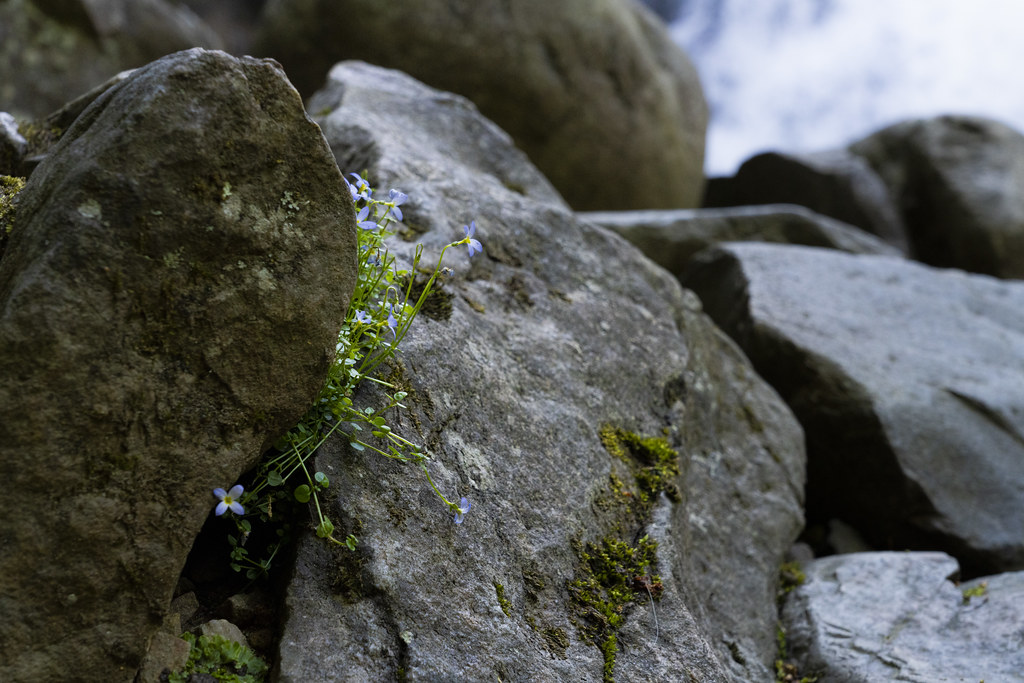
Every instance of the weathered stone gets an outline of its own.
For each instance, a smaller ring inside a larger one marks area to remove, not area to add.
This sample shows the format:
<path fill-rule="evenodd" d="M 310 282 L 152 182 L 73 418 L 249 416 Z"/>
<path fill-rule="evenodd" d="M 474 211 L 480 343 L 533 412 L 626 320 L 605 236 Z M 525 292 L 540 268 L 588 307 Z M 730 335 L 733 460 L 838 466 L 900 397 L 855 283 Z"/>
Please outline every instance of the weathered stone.
<path fill-rule="evenodd" d="M 0 473 L 6 487 L 0 506 L 0 678 L 6 681 L 131 680 L 154 630 L 161 624 L 187 553 L 214 503 L 212 487 L 229 485 L 256 461 L 264 447 L 301 416 L 323 382 L 355 279 L 355 225 L 350 197 L 325 141 L 276 63 L 194 49 L 144 66 L 94 100 L 58 142 L 20 193 L 16 223 L 0 268 Z"/>
<path fill-rule="evenodd" d="M 649 258 L 677 276 L 682 274 L 690 257 L 705 248 L 727 241 L 755 241 L 825 247 L 855 253 L 899 255 L 900 251 L 875 237 L 844 223 L 813 212 L 802 206 L 781 204 L 717 209 L 604 212 L 581 212 L 578 217 L 616 232 L 640 249 Z"/>
<path fill-rule="evenodd" d="M 357 59 L 406 72 L 433 87 L 467 96 L 483 114 L 506 130 L 575 209 L 696 208 L 702 195 L 704 146 L 707 110 L 696 70 L 657 18 L 631 0 L 478 0 L 440 5 L 433 0 L 407 0 L 401 3 L 384 3 L 373 0 L 270 0 L 265 8 L 262 32 L 254 47 L 255 53 L 279 59 L 301 92 L 308 94 L 321 86 L 330 67 L 341 59 Z"/>
<path fill-rule="evenodd" d="M 248 642 L 241 630 L 234 624 L 224 619 L 215 619 L 202 624 L 199 628 L 199 634 L 203 636 L 218 636 L 230 641 L 236 642 L 248 647 Z"/>
<path fill-rule="evenodd" d="M 733 177 L 716 179 L 708 184 L 704 202 L 707 207 L 790 203 L 805 206 L 816 212 L 862 229 L 882 239 L 905 253 L 908 247 L 906 231 L 896 204 L 884 182 L 864 159 L 844 150 L 836 150 L 805 154 L 788 154 L 773 152 L 758 154 L 744 162 Z"/>
<path fill-rule="evenodd" d="M 0 108 L 25 118 L 41 117 L 58 108 L 72 96 L 94 87 L 120 71 L 139 66 L 164 55 L 191 47 L 220 48 L 220 38 L 186 7 L 163 0 L 7 0 L 0 3 Z"/>
<path fill-rule="evenodd" d="M 167 680 L 161 678 L 164 671 L 172 672 L 179 671 L 186 665 L 191 648 L 188 642 L 178 636 L 158 631 L 153 637 L 149 650 L 146 655 L 135 683 L 160 683 Z M 70 672 L 68 678 L 73 678 Z"/>
<path fill-rule="evenodd" d="M 942 549 L 956 556 L 970 575 L 1024 568 L 1024 544 L 1019 521 L 1024 515 L 1024 348 L 1020 311 L 1024 308 L 1024 284 L 928 267 L 905 260 L 879 256 L 858 256 L 807 247 L 732 243 L 696 255 L 682 283 L 700 295 L 709 314 L 738 341 L 760 372 L 785 397 L 806 430 L 808 447 L 808 518 L 821 522 L 835 517 L 852 525 L 877 549 Z"/>
<path fill-rule="evenodd" d="M 1024 135 L 1004 124 L 983 118 L 960 116 L 943 116 L 936 118 L 910 121 L 889 127 L 851 146 L 851 152 L 863 156 L 886 182 L 902 213 L 910 237 L 912 257 L 934 266 L 955 267 L 1005 278 L 1024 279 L 1024 194 L 1019 190 L 1024 184 Z"/>
<path fill-rule="evenodd" d="M 615 680 L 768 680 L 775 649 L 775 582 L 782 557 L 800 527 L 803 474 L 802 435 L 790 412 L 675 280 L 616 235 L 576 219 L 502 133 L 462 98 L 439 93 L 399 73 L 349 62 L 332 69 L 330 84 L 310 102 L 330 144 L 344 170 L 367 168 L 372 185 L 406 191 L 405 217 L 430 262 L 473 219 L 485 252 L 468 259 L 462 247 L 448 251 L 444 262 L 456 271 L 441 293 L 451 308 L 416 321 L 390 374 L 407 389 L 409 411 L 393 416 L 395 427 L 436 452 L 428 471 L 445 496 L 470 498 L 473 507 L 459 526 L 416 468 L 348 448 L 347 439 L 333 439 L 320 450 L 316 465 L 330 477 L 332 492 L 323 506 L 341 534 L 354 533 L 361 539 L 356 552 L 330 547 L 311 535 L 300 540 L 294 575 L 287 591 L 279 664 L 281 681 L 449 680 L 464 679 L 601 681 L 606 663 L 598 644 L 584 643 L 577 625 L 588 621 L 568 587 L 582 573 L 576 542 L 600 544 L 611 537 L 635 546 L 645 534 L 658 542 L 656 572 L 664 585 L 660 601 L 652 602 L 639 575 L 616 637 Z M 678 450 L 681 475 L 666 482 L 679 500 L 656 496 L 647 519 L 627 511 L 639 495 L 630 454 L 614 457 L 602 444 L 602 428 L 610 425 L 644 436 L 661 437 Z M 407 260 L 414 246 L 394 238 L 393 250 Z M 372 406 L 376 391 L 366 386 L 356 398 Z"/>
<path fill-rule="evenodd" d="M 907 681 L 913 683 L 933 683 L 937 681 L 1015 681 L 1024 669 L 1024 651 L 1020 646 L 1020 625 L 1024 615 L 1024 571 L 981 578 L 958 586 L 951 581 L 959 574 L 956 560 L 942 553 L 868 553 L 827 557 L 804 566 L 806 582 L 788 594 L 782 613 L 788 650 L 804 676 L 817 676 L 818 683 L 875 683 L 879 681 Z"/>

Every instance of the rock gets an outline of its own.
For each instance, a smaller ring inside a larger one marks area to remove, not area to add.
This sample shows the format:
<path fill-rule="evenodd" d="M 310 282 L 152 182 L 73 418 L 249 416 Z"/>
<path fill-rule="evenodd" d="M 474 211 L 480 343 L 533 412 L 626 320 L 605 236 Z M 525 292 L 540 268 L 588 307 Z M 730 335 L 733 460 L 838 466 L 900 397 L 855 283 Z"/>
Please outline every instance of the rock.
<path fill-rule="evenodd" d="M 641 0 L 644 5 L 648 7 L 667 23 L 671 23 L 678 18 L 683 8 L 683 0 Z"/>
<path fill-rule="evenodd" d="M 332 548 L 310 534 L 301 539 L 287 595 L 279 658 L 280 681 L 456 680 L 471 672 L 475 679 L 600 681 L 607 665 L 620 680 L 768 680 L 775 651 L 775 586 L 779 564 L 801 525 L 802 435 L 790 412 L 673 278 L 612 232 L 576 219 L 502 133 L 462 98 L 432 90 L 404 75 L 353 62 L 335 66 L 326 89 L 311 100 L 311 110 L 331 112 L 318 120 L 343 169 L 367 167 L 374 187 L 408 192 L 405 216 L 429 262 L 474 219 L 485 251 L 469 260 L 461 247 L 449 251 L 444 262 L 456 271 L 440 294 L 451 306 L 415 322 L 391 375 L 409 389 L 408 410 L 392 418 L 407 436 L 430 445 L 436 456 L 428 467 L 432 479 L 446 496 L 470 498 L 472 509 L 458 526 L 416 468 L 352 449 L 344 438 L 331 440 L 320 450 L 316 464 L 332 481 L 325 511 L 341 533 L 360 537 L 356 552 Z M 580 553 L 614 540 L 636 548 L 645 534 L 658 543 L 656 569 L 664 588 L 656 603 L 644 587 L 654 577 L 633 575 L 622 627 L 587 644 L 576 625 L 594 624 L 572 597 L 571 583 L 587 576 Z M 678 449 L 681 475 L 665 479 L 666 492 L 651 499 L 649 515 L 636 512 L 639 492 L 620 429 Z M 394 251 L 407 260 L 414 246 L 392 237 Z M 357 398 L 373 406 L 374 389 L 365 386 Z"/>
<path fill-rule="evenodd" d="M 151 645 L 140 670 L 135 683 L 161 683 L 161 675 L 164 671 L 173 672 L 179 671 L 186 665 L 191 648 L 188 642 L 177 636 L 162 632 L 157 632 L 153 637 Z"/>
<path fill-rule="evenodd" d="M 757 241 L 825 247 L 855 253 L 899 255 L 899 251 L 875 237 L 853 227 L 797 205 L 767 205 L 718 209 L 604 212 L 580 212 L 578 217 L 617 232 L 646 254 L 649 258 L 677 276 L 683 273 L 690 257 L 705 248 L 726 241 Z"/>
<path fill-rule="evenodd" d="M 895 124 L 852 145 L 850 151 L 865 158 L 885 181 L 901 212 L 909 233 L 914 258 L 935 266 L 954 267 L 1004 278 L 1024 279 L 1024 198 L 1019 190 L 1024 181 L 1024 135 L 1001 123 L 983 118 L 962 116 L 943 116 Z"/>
<path fill-rule="evenodd" d="M 18 131 L 17 123 L 13 116 L 5 112 L 0 112 L 0 175 L 17 176 L 27 148 L 27 141 Z"/>
<path fill-rule="evenodd" d="M 978 579 L 958 587 L 952 580 L 958 573 L 957 561 L 942 553 L 891 553 L 881 552 L 834 556 L 817 560 L 804 567 L 807 581 L 787 595 L 782 613 L 787 646 L 803 675 L 816 676 L 819 683 L 870 683 L 894 680 L 922 683 L 941 681 L 1017 681 L 1024 666 L 1024 653 L 1019 646 L 1024 590 L 1024 571 Z"/>
<path fill-rule="evenodd" d="M 8 0 L 0 4 L 0 109 L 28 119 L 43 116 L 63 105 L 69 98 L 101 83 L 118 72 L 139 66 L 164 55 L 191 47 L 220 48 L 222 44 L 218 36 L 186 7 L 163 0 Z"/>
<path fill-rule="evenodd" d="M 280 60 L 300 91 L 307 95 L 321 86 L 330 67 L 340 59 L 357 59 L 406 72 L 433 87 L 467 96 L 490 119 L 506 130 L 573 207 L 579 210 L 697 207 L 701 197 L 707 108 L 696 71 L 660 21 L 632 0 L 519 0 L 483 0 L 448 8 L 430 0 L 408 0 L 400 5 L 369 0 L 269 0 L 254 51 Z"/>
<path fill-rule="evenodd" d="M 805 206 L 816 212 L 862 229 L 880 238 L 903 252 L 907 250 L 907 235 L 898 208 L 885 183 L 864 159 L 844 150 L 837 150 L 806 154 L 788 154 L 773 152 L 760 153 L 744 162 L 733 177 L 716 179 L 708 183 L 704 204 L 709 207 L 789 203 Z"/>
<path fill-rule="evenodd" d="M 219 636 L 227 640 L 237 642 L 249 648 L 248 642 L 244 635 L 238 627 L 229 621 L 222 619 L 215 619 L 202 624 L 199 628 L 199 635 L 206 636 Z"/>
<path fill-rule="evenodd" d="M 7 488 L 0 504 L 0 680 L 64 681 L 72 670 L 82 680 L 125 681 L 133 679 L 148 640 L 163 620 L 187 554 L 215 502 L 211 488 L 228 486 L 256 462 L 264 447 L 302 416 L 323 382 L 355 280 L 355 228 L 350 196 L 320 131 L 305 115 L 300 99 L 276 63 L 197 49 L 169 56 L 138 70 L 89 105 L 34 172 L 20 194 L 13 232 L 0 269 L 0 474 Z"/>
<path fill-rule="evenodd" d="M 957 557 L 970 575 L 1023 568 L 1024 550 L 1019 521 L 1024 515 L 1024 499 L 1018 482 L 1024 481 L 1024 337 L 1019 312 L 1024 305 L 1024 283 L 1009 283 L 952 270 L 938 270 L 891 257 L 851 255 L 807 247 L 732 243 L 696 255 L 682 283 L 700 295 L 708 312 L 744 349 L 762 375 L 780 392 L 799 418 L 808 436 L 808 518 L 816 522 L 836 518 L 854 526 L 875 549 L 942 549 Z"/>

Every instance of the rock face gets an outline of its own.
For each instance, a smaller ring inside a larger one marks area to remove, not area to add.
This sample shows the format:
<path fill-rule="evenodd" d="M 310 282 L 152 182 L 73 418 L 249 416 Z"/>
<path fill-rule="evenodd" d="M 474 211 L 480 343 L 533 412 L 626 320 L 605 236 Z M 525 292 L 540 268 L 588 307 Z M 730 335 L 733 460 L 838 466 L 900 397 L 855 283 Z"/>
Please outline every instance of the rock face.
<path fill-rule="evenodd" d="M 707 109 L 697 75 L 685 54 L 673 43 L 662 23 L 636 2 L 621 0 L 521 0 L 517 2 L 486 0 L 442 6 L 432 0 L 383 3 L 372 0 L 271 0 L 266 7 L 255 53 L 279 59 L 301 92 L 308 94 L 320 87 L 330 66 L 339 59 L 358 59 L 403 71 L 436 88 L 461 94 L 474 101 L 483 114 L 507 131 L 573 207 L 579 210 L 698 207 L 703 189 L 703 162 Z"/>
<path fill-rule="evenodd" d="M 323 446 L 316 462 L 333 483 L 326 511 L 343 532 L 360 536 L 358 551 L 334 550 L 310 535 L 301 540 L 287 597 L 279 663 L 281 681 L 449 680 L 470 679 L 600 681 L 606 670 L 620 680 L 768 680 L 775 651 L 775 582 L 784 551 L 800 527 L 803 474 L 802 435 L 792 416 L 736 349 L 701 312 L 694 297 L 617 235 L 576 219 L 505 135 L 462 98 L 432 90 L 404 75 L 357 62 L 335 66 L 327 87 L 310 102 L 343 170 L 367 168 L 374 186 L 406 191 L 405 221 L 432 260 L 444 245 L 463 236 L 460 226 L 475 219 L 485 252 L 468 259 L 461 247 L 448 252 L 444 262 L 456 271 L 441 293 L 450 306 L 416 322 L 389 377 L 407 387 L 409 409 L 392 423 L 434 451 L 430 477 L 447 496 L 473 502 L 463 524 L 457 525 L 416 468 L 350 449 L 345 438 Z M 612 539 L 636 548 L 645 535 L 658 542 L 656 568 L 664 590 L 656 603 L 642 587 L 649 575 L 628 577 L 636 597 L 622 607 L 623 623 L 615 630 L 572 597 L 571 583 L 587 576 L 581 554 Z M 613 454 L 619 429 L 677 449 L 680 473 L 642 507 L 634 451 Z M 574 622 L 597 627 L 600 637 L 586 643 Z M 414 247 L 394 238 L 393 248 L 406 259 Z M 358 399 L 371 405 L 376 392 L 368 388 Z"/>
<path fill-rule="evenodd" d="M 703 249 L 725 241 L 755 241 L 825 247 L 853 253 L 900 255 L 896 248 L 863 231 L 800 206 L 780 204 L 716 209 L 606 212 L 580 212 L 579 217 L 616 232 L 640 249 L 653 261 L 678 277 L 685 272 L 690 258 Z"/>
<path fill-rule="evenodd" d="M 945 116 L 932 119 L 910 121 L 887 128 L 851 146 L 852 152 L 865 158 L 885 181 L 899 206 L 910 236 L 914 258 L 932 265 L 958 268 L 1005 278 L 1024 279 L 1024 195 L 1019 191 L 1024 182 L 1024 135 L 1001 123 L 976 117 Z"/>
<path fill-rule="evenodd" d="M 896 204 L 890 195 L 888 187 L 864 159 L 845 150 L 837 150 L 806 154 L 788 154 L 769 152 L 756 155 L 744 162 L 733 177 L 716 179 L 708 184 L 704 205 L 711 207 L 789 203 L 805 206 L 816 212 L 858 227 L 880 238 L 904 252 L 908 249 L 906 230 Z"/>
<path fill-rule="evenodd" d="M 160 0 L 8 0 L 0 4 L 0 109 L 31 118 L 45 115 L 61 106 L 68 99 L 97 85 L 122 70 L 137 67 L 166 54 L 192 47 L 220 48 L 220 38 L 185 6 Z"/>
<path fill-rule="evenodd" d="M 820 520 L 836 517 L 854 526 L 877 549 L 944 549 L 957 557 L 970 575 L 1024 568 L 1024 549 L 1019 522 L 1024 515 L 1024 373 L 1024 333 L 1019 312 L 1024 305 L 1024 285 L 877 256 L 854 256 L 817 248 L 731 243 L 699 254 L 682 282 L 700 295 L 709 314 L 740 343 L 762 375 L 785 397 L 806 430 L 808 447 L 808 517 Z"/>
<path fill-rule="evenodd" d="M 169 56 L 138 70 L 97 98 L 80 116 L 30 178 L 20 195 L 11 239 L 0 266 L 0 471 L 6 489 L 0 506 L 0 678 L 5 681 L 130 680 L 164 614 L 191 543 L 215 503 L 211 488 L 228 486 L 256 461 L 266 443 L 297 421 L 322 384 L 355 279 L 355 227 L 350 197 L 319 129 L 306 117 L 299 97 L 275 62 L 195 50 Z"/>
<path fill-rule="evenodd" d="M 1024 571 L 981 578 L 956 587 L 951 580 L 958 572 L 956 560 L 942 553 L 864 553 L 821 558 L 804 568 L 807 581 L 788 595 L 782 613 L 788 649 L 804 675 L 815 675 L 820 683 L 870 683 L 895 680 L 922 683 L 941 681 L 1018 681 L 1024 666 L 1024 652 L 1020 647 Z"/>

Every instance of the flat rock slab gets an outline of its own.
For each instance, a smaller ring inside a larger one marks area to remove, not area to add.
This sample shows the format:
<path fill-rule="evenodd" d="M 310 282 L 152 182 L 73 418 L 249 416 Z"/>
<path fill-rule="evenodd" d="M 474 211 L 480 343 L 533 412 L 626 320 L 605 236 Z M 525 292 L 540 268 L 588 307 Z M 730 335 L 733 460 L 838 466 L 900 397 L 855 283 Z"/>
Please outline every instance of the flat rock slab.
<path fill-rule="evenodd" d="M 674 279 L 614 233 L 578 220 L 506 135 L 463 98 L 433 90 L 405 75 L 359 63 L 338 64 L 327 86 L 309 102 L 344 169 L 367 169 L 374 187 L 406 191 L 405 222 L 431 264 L 445 244 L 463 237 L 461 226 L 475 219 L 484 252 L 469 259 L 461 246 L 446 253 L 445 264 L 455 270 L 438 295 L 450 304 L 416 320 L 390 376 L 409 389 L 409 412 L 393 415 L 395 429 L 433 448 L 430 476 L 447 497 L 469 497 L 472 509 L 458 526 L 417 469 L 349 448 L 346 439 L 334 439 L 322 448 L 316 463 L 330 477 L 333 494 L 326 511 L 341 531 L 361 537 L 357 551 L 333 550 L 311 535 L 302 540 L 288 593 L 280 657 L 281 681 L 452 680 L 601 681 L 607 664 L 597 643 L 585 643 L 576 624 L 585 624 L 567 586 L 580 575 L 576 543 L 595 543 L 619 533 L 632 544 L 646 534 L 659 543 L 657 567 L 665 592 L 653 605 L 646 591 L 623 609 L 613 668 L 616 680 L 768 680 L 775 651 L 775 581 L 784 552 L 800 528 L 803 475 L 802 435 L 791 413 Z M 622 505 L 638 496 L 635 479 L 601 443 L 605 425 L 664 439 L 680 452 L 677 502 L 663 494 L 654 499 L 650 518 L 637 523 Z M 414 246 L 395 237 L 391 248 L 407 259 Z M 369 386 L 358 400 L 374 399 Z"/>
<path fill-rule="evenodd" d="M 0 506 L 0 679 L 7 681 L 131 681 L 152 635 L 162 622 L 187 553 L 214 504 L 213 487 L 227 487 L 256 462 L 264 448 L 302 416 L 323 382 L 356 279 L 355 218 L 350 196 L 325 141 L 277 63 L 196 49 L 170 56 L 137 70 L 94 99 L 40 164 L 18 197 L 14 227 L 0 266 L 0 475 L 6 486 Z"/>
<path fill-rule="evenodd" d="M 709 246 L 728 241 L 755 241 L 825 247 L 853 253 L 890 255 L 900 255 L 899 250 L 861 229 L 795 204 L 769 204 L 754 206 L 695 209 L 579 212 L 577 217 L 615 231 L 643 251 L 649 258 L 677 276 L 683 274 L 690 257 Z"/>
<path fill-rule="evenodd" d="M 817 560 L 804 567 L 806 582 L 787 595 L 782 612 L 788 653 L 798 664 L 802 676 L 818 676 L 819 683 L 876 683 L 880 681 L 904 681 L 915 683 L 1018 681 L 1024 668 L 1024 653 L 1020 641 L 1020 625 L 1024 617 L 1024 572 L 1014 572 L 981 578 L 958 586 L 953 581 L 959 571 L 956 560 L 942 553 L 881 553 L 842 554 Z"/>
<path fill-rule="evenodd" d="M 734 243 L 698 254 L 682 283 L 698 292 L 711 316 L 741 344 L 763 376 L 779 390 L 801 420 L 807 434 L 809 453 L 808 514 L 816 519 L 839 518 L 853 525 L 877 548 L 943 549 L 955 555 L 971 575 L 1024 567 L 1024 544 L 1019 527 L 1024 514 L 1024 317 L 1024 283 L 1003 281 L 953 270 L 939 270 L 896 258 L 852 255 L 805 247 Z"/>

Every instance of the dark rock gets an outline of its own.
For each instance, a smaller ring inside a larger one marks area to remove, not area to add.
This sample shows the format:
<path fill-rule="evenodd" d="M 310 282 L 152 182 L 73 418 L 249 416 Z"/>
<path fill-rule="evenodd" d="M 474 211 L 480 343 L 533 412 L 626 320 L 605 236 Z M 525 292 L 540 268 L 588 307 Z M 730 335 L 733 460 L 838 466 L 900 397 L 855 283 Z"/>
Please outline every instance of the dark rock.
<path fill-rule="evenodd" d="M 836 518 L 853 525 L 875 549 L 942 549 L 956 556 L 971 575 L 1024 568 L 1024 546 L 1018 521 L 1024 517 L 1024 499 L 1018 482 L 1024 481 L 1024 337 L 1020 311 L 1024 305 L 1024 283 L 1009 283 L 952 270 L 938 270 L 900 259 L 877 256 L 856 256 L 806 247 L 732 243 L 696 255 L 682 283 L 700 295 L 708 312 L 743 348 L 763 376 L 782 394 L 802 422 L 808 442 L 808 516 L 816 522 Z"/>
<path fill-rule="evenodd" d="M 907 251 L 907 236 L 898 209 L 885 184 L 865 160 L 846 151 L 829 151 L 810 154 L 788 154 L 768 152 L 757 155 L 744 162 L 733 177 L 716 179 L 708 186 L 703 205 L 710 207 L 788 203 L 802 205 L 816 212 L 862 229 L 882 239 L 903 252 Z"/>
<path fill-rule="evenodd" d="M 703 189 L 703 162 L 707 109 L 695 68 L 655 17 L 631 0 L 519 0 L 478 0 L 449 7 L 430 0 L 384 3 L 373 0 L 269 0 L 254 51 L 280 60 L 300 91 L 307 95 L 321 86 L 330 67 L 340 59 L 358 59 L 405 72 L 434 87 L 469 97 L 484 115 L 506 130 L 576 210 L 696 207 Z"/>
<path fill-rule="evenodd" d="M 17 123 L 13 116 L 5 112 L 0 112 L 0 175 L 12 176 L 17 175 L 28 146 L 26 139 L 19 133 Z"/>
<path fill-rule="evenodd" d="M 644 5 L 648 7 L 660 17 L 665 23 L 670 23 L 679 17 L 682 10 L 684 0 L 641 0 Z"/>
<path fill-rule="evenodd" d="M 899 255 L 898 250 L 863 231 L 797 205 L 764 205 L 718 209 L 605 212 L 581 212 L 578 217 L 616 232 L 636 246 L 652 260 L 677 276 L 682 274 L 690 257 L 705 248 L 727 241 L 757 241 L 825 247 L 855 253 Z"/>
<path fill-rule="evenodd" d="M 266 445 L 301 417 L 323 382 L 355 279 L 355 225 L 350 197 L 322 136 L 276 63 L 192 49 L 139 69 L 96 99 L 58 142 L 21 191 L 14 229 L 0 268 L 0 476 L 7 485 L 0 506 L 0 679 L 7 681 L 64 681 L 72 670 L 81 680 L 130 681 L 150 638 L 163 619 L 190 546 L 215 502 L 211 488 L 229 485 L 255 462 Z"/>
<path fill-rule="evenodd" d="M 959 574 L 956 560 L 942 553 L 866 553 L 822 558 L 804 567 L 806 582 L 788 594 L 782 613 L 788 651 L 804 676 L 817 676 L 819 683 L 871 683 L 894 680 L 921 683 L 940 681 L 1015 681 L 1024 669 L 1024 651 L 1020 647 L 1020 623 L 1024 616 L 1021 597 L 1024 592 L 1024 571 L 981 578 L 958 586 L 952 580 Z"/>
<path fill-rule="evenodd" d="M 909 233 L 914 258 L 935 266 L 955 267 L 1005 278 L 1024 279 L 1024 194 L 1019 190 L 1024 184 L 1024 135 L 1001 123 L 983 118 L 960 116 L 943 116 L 931 119 L 909 121 L 889 127 L 851 146 L 850 151 L 865 158 L 885 181 L 901 212 Z"/>
<path fill-rule="evenodd" d="M 25 118 L 41 117 L 58 108 L 72 96 L 96 86 L 120 71 L 140 66 L 161 56 L 191 47 L 218 48 L 222 46 L 218 36 L 186 7 L 163 0 L 9 0 L 0 3 L 0 109 Z"/>
<path fill-rule="evenodd" d="M 582 568 L 575 546 L 618 537 L 633 545 L 646 534 L 658 542 L 656 569 L 664 588 L 660 600 L 652 603 L 639 576 L 616 637 L 615 680 L 770 680 L 775 647 L 775 584 L 781 559 L 801 524 L 803 437 L 781 400 L 757 377 L 742 354 L 701 313 L 696 298 L 617 235 L 574 218 L 506 137 L 461 98 L 436 92 L 404 75 L 359 63 L 335 66 L 326 90 L 312 99 L 325 135 L 346 171 L 355 158 L 366 164 L 373 185 L 408 192 L 406 219 L 430 259 L 463 234 L 459 226 L 475 219 L 485 252 L 468 260 L 461 246 L 444 257 L 457 274 L 444 285 L 452 300 L 447 319 L 417 319 L 393 371 L 409 387 L 408 412 L 393 417 L 406 435 L 429 444 L 436 455 L 428 467 L 433 480 L 448 497 L 468 496 L 474 506 L 458 526 L 417 469 L 349 448 L 346 439 L 334 439 L 322 448 L 316 462 L 333 483 L 326 511 L 342 533 L 356 533 L 361 540 L 356 552 L 332 549 L 311 535 L 300 541 L 294 575 L 287 591 L 279 663 L 281 681 L 447 680 L 451 679 L 602 681 L 605 660 L 597 645 L 584 643 L 576 624 L 586 623 L 568 589 Z M 639 493 L 628 465 L 602 446 L 601 430 L 607 425 L 663 439 L 679 451 L 680 475 L 667 481 L 678 503 L 664 493 L 653 498 L 649 517 L 626 512 Z M 407 260 L 414 246 L 395 239 L 393 249 Z M 369 387 L 358 398 L 369 401 L 376 393 Z"/>

